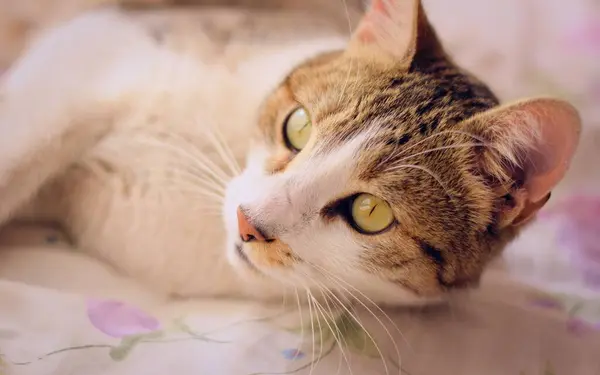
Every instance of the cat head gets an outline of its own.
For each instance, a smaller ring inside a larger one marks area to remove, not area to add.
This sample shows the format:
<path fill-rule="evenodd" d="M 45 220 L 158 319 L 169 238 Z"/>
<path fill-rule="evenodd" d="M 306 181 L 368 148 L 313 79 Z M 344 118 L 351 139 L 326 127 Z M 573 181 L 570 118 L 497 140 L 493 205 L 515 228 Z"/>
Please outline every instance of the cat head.
<path fill-rule="evenodd" d="M 245 171 L 228 186 L 225 213 L 229 235 L 229 259 L 241 273 L 281 284 L 363 294 L 379 302 L 398 303 L 435 299 L 454 289 L 475 286 L 487 265 L 549 199 L 551 190 L 563 178 L 578 143 L 581 122 L 575 109 L 563 101 L 539 98 L 501 106 L 487 87 L 455 66 L 446 55 L 418 0 L 373 0 L 346 49 L 321 54 L 297 66 L 264 102 Z"/>

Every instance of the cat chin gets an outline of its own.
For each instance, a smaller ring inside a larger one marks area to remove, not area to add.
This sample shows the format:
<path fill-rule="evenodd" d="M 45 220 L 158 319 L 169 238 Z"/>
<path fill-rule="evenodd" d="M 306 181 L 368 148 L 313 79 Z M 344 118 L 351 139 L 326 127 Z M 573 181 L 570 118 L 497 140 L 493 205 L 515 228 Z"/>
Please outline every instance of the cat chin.
<path fill-rule="evenodd" d="M 239 241 L 228 241 L 227 248 L 227 259 L 229 263 L 240 276 L 245 279 L 265 279 L 266 275 L 256 266 L 253 263 L 249 258 L 243 247 L 243 244 Z"/>
<path fill-rule="evenodd" d="M 238 279 L 239 291 L 240 296 L 256 300 L 281 304 L 281 300 L 296 293 L 291 285 L 288 289 L 281 283 L 260 270 L 252 264 L 242 252 L 241 244 L 235 241 L 228 241 L 226 253 L 229 264 Z"/>

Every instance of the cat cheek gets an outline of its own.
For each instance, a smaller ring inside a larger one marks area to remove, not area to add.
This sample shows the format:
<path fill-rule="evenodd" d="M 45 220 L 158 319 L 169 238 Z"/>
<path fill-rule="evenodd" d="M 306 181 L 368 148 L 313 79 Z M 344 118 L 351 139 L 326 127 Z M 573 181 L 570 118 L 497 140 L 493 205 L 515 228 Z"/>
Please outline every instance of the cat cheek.
<path fill-rule="evenodd" d="M 260 267 L 269 268 L 291 268 L 299 261 L 293 254 L 290 247 L 278 240 L 271 243 L 251 243 L 247 245 L 252 249 L 248 252 L 250 258 L 253 263 Z"/>

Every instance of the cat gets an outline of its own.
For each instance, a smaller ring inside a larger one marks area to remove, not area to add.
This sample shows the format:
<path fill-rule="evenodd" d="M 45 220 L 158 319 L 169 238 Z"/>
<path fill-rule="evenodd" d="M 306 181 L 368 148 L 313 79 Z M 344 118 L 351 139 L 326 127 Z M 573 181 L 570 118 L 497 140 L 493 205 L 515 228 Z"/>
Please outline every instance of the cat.
<path fill-rule="evenodd" d="M 268 29 L 225 33 L 213 19 L 213 30 L 192 41 L 169 37 L 168 27 L 138 17 L 107 11 L 92 12 L 46 32 L 17 62 L 2 80 L 0 110 L 0 221 L 25 220 L 58 222 L 81 251 L 98 258 L 163 293 L 180 296 L 218 296 L 273 299 L 301 290 L 361 296 L 382 304 L 411 304 L 443 299 L 449 292 L 476 287 L 485 268 L 537 213 L 565 174 L 578 143 L 581 124 L 576 109 L 559 99 L 535 98 L 502 105 L 486 85 L 454 64 L 441 45 L 419 0 L 373 0 L 349 40 L 342 32 L 314 27 L 306 18 L 288 25 L 291 35 Z M 297 38 L 299 29 L 311 37 Z"/>

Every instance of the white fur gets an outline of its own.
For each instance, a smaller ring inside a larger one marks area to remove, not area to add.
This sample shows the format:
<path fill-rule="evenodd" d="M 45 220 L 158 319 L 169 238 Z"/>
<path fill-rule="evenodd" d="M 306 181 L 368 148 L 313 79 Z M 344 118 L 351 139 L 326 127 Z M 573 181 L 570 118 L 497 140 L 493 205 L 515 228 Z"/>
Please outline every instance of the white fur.
<path fill-rule="evenodd" d="M 2 87 L 4 98 L 0 113 L 0 131 L 7 146 L 0 151 L 0 194 L 5 205 L 0 210 L 0 219 L 11 216 L 41 188 L 39 196 L 26 207 L 19 210 L 19 217 L 53 219 L 62 223 L 81 250 L 107 261 L 125 273 L 140 279 L 159 291 L 183 295 L 224 295 L 266 297 L 281 295 L 281 283 L 272 279 L 252 277 L 236 269 L 231 244 L 237 234 L 235 207 L 241 203 L 252 205 L 258 214 L 280 221 L 287 229 L 281 238 L 301 256 L 339 276 L 351 274 L 346 280 L 374 285 L 373 280 L 357 270 L 360 247 L 345 224 L 339 221 L 329 225 L 316 218 L 319 209 L 335 196 L 346 192 L 344 181 L 350 181 L 352 157 L 365 138 L 360 138 L 318 160 L 313 160 L 292 172 L 269 178 L 258 176 L 255 162 L 250 159 L 249 168 L 229 185 L 224 214 L 228 234 L 214 211 L 217 202 L 213 196 L 199 190 L 199 181 L 209 181 L 200 171 L 207 164 L 202 159 L 218 150 L 211 138 L 211 129 L 217 129 L 240 161 L 246 152 L 260 102 L 298 63 L 320 52 L 342 47 L 346 40 L 333 38 L 266 48 L 240 63 L 233 72 L 220 65 L 206 65 L 184 53 L 179 54 L 153 42 L 141 28 L 125 17 L 103 12 L 84 16 L 46 34 L 34 45 L 9 74 Z M 309 273 L 323 283 L 335 284 L 310 269 L 302 269 L 297 274 Z M 228 163 L 213 155 L 212 161 L 229 176 Z M 308 214 L 316 217 L 306 226 L 298 225 L 300 216 Z M 294 186 L 291 192 L 284 191 L 283 186 Z M 285 205 L 288 192 L 292 206 Z"/>

